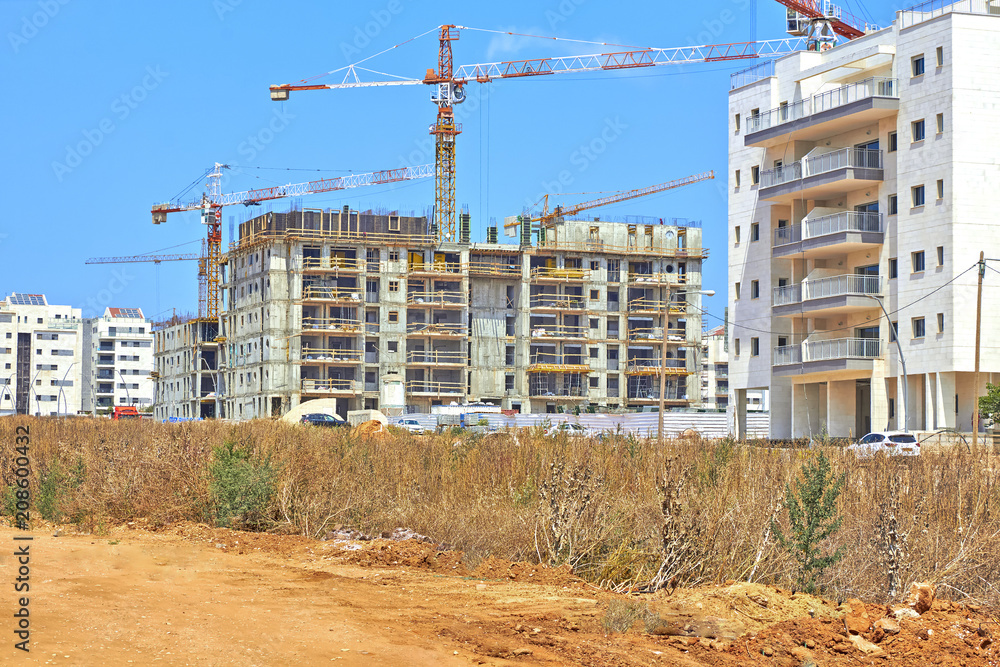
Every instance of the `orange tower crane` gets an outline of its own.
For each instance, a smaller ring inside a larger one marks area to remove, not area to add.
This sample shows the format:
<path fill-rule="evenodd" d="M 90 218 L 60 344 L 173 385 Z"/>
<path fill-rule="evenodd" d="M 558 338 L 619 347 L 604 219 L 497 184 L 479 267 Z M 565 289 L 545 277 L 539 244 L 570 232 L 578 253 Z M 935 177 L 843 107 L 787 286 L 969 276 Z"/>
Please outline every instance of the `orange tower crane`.
<path fill-rule="evenodd" d="M 216 320 L 220 314 L 221 252 L 221 227 L 222 207 L 239 203 L 248 206 L 257 205 L 264 201 L 321 193 L 370 185 L 384 184 L 429 177 L 434 174 L 432 166 L 426 165 L 393 169 L 270 187 L 223 194 L 221 190 L 222 169 L 228 169 L 228 165 L 215 163 L 214 168 L 207 175 L 206 191 L 199 201 L 179 204 L 169 203 L 154 205 L 151 211 L 153 224 L 165 223 L 169 213 L 198 210 L 202 210 L 202 221 L 207 227 L 206 239 L 207 247 L 204 265 L 207 287 L 205 317 Z"/>
<path fill-rule="evenodd" d="M 342 83 L 320 84 L 305 80 L 295 84 L 270 85 L 270 98 L 275 101 L 287 101 L 292 91 L 424 84 L 434 86 L 430 99 L 437 107 L 437 117 L 429 132 L 436 136 L 435 193 L 435 232 L 439 240 L 455 240 L 455 223 L 456 139 L 462 130 L 461 124 L 455 122 L 454 106 L 465 100 L 464 86 L 471 82 L 486 83 L 496 79 L 516 78 L 564 73 L 606 71 L 667 65 L 714 62 L 775 56 L 801 50 L 806 45 L 801 38 L 669 48 L 654 48 L 596 54 L 545 58 L 467 65 L 454 67 L 451 43 L 458 40 L 462 26 L 440 25 L 437 70 L 427 69 L 424 78 L 400 78 L 377 81 L 361 81 L 354 64 L 346 68 L 347 73 Z"/>

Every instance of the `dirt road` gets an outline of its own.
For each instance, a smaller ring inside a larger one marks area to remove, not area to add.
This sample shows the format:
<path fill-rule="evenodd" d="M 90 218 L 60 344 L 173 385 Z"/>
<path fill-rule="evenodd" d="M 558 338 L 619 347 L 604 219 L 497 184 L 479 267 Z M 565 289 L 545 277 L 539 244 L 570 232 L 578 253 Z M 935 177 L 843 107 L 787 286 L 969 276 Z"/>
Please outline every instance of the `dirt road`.
<path fill-rule="evenodd" d="M 807 630 L 820 641 L 817 651 L 838 645 L 835 605 L 770 589 L 762 603 L 761 592 L 716 588 L 685 599 L 680 591 L 672 598 L 706 613 L 740 608 L 736 596 L 750 600 L 762 621 L 742 620 L 760 635 L 731 642 L 633 632 L 607 635 L 602 625 L 609 600 L 617 599 L 562 571 L 491 561 L 470 573 L 455 555 L 418 542 L 352 544 L 313 541 L 298 537 L 239 533 L 189 524 L 158 532 L 122 527 L 101 536 L 64 533 L 54 537 L 54 528 L 32 531 L 30 571 L 31 651 L 27 655 L 14 648 L 15 577 L 14 530 L 0 527 L 0 614 L 8 628 L 0 628 L 2 664 L 270 665 L 281 664 L 435 665 L 504 664 L 667 665 L 793 664 L 779 660 L 804 641 L 790 636 Z M 902 632 L 898 651 L 873 662 L 868 656 L 831 652 L 819 664 L 928 664 L 922 660 L 945 656 L 944 664 L 991 664 L 992 651 L 961 643 L 960 632 L 920 644 Z M 923 626 L 945 629 L 970 615 L 970 611 L 943 605 L 940 619 L 928 617 Z M 817 618 L 790 621 L 809 607 Z M 787 623 L 767 629 L 768 623 L 781 619 Z"/>

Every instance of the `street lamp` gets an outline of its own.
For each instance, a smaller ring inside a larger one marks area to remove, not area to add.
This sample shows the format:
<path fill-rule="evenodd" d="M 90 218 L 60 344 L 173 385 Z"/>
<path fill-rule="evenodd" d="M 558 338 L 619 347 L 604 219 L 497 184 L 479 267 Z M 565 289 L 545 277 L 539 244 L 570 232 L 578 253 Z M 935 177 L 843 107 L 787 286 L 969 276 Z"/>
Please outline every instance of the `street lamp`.
<path fill-rule="evenodd" d="M 123 388 L 125 389 L 126 393 L 127 400 L 129 405 L 132 405 L 131 400 L 130 393 L 128 389 L 128 384 L 124 376 L 121 372 L 121 370 L 116 368 L 116 371 L 123 382 Z"/>
<path fill-rule="evenodd" d="M 904 432 L 909 432 L 908 390 L 908 381 L 905 360 L 901 346 L 899 342 L 899 336 L 880 297 L 873 294 L 861 294 L 861 295 L 875 300 L 879 305 L 889 324 L 890 333 L 896 345 L 897 351 L 899 355 L 902 369 L 903 385 L 903 398 Z"/>
<path fill-rule="evenodd" d="M 65 397 L 65 393 L 63 389 L 65 381 L 69 371 L 77 362 L 72 362 L 66 370 L 62 379 L 60 383 L 59 398 L 62 399 Z M 59 411 L 59 401 L 57 398 L 57 415 Z M 66 398 L 66 407 L 68 412 L 68 398 Z"/>
<path fill-rule="evenodd" d="M 715 290 L 691 290 L 671 292 L 663 311 L 662 328 L 660 387 L 658 425 L 658 442 L 661 447 L 664 443 L 664 419 L 666 384 L 667 336 L 669 317 L 669 308 L 674 296 L 686 295 L 701 295 L 710 297 L 715 295 Z"/>

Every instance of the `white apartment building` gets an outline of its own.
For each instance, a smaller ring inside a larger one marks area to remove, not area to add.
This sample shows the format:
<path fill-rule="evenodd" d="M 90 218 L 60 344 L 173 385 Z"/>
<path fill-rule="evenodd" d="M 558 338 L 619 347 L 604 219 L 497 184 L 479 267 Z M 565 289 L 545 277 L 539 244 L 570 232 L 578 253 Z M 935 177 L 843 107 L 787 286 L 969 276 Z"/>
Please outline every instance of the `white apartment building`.
<path fill-rule="evenodd" d="M 139 409 L 151 408 L 154 397 L 154 383 L 151 375 L 154 365 L 152 323 L 146 320 L 140 308 L 113 308 L 107 307 L 102 317 L 86 320 L 84 328 L 83 383 L 82 409 L 87 412 L 105 411 L 117 406 L 133 406 Z"/>
<path fill-rule="evenodd" d="M 74 415 L 81 409 L 82 335 L 81 309 L 49 304 L 43 294 L 13 293 L 0 303 L 0 414 L 63 415 Z"/>
<path fill-rule="evenodd" d="M 949 5 L 934 2 L 932 11 L 903 10 L 889 27 L 826 50 L 799 52 L 734 75 L 729 100 L 729 370 L 731 418 L 736 435 L 745 433 L 745 395 L 754 388 L 771 390 L 771 437 L 848 436 L 885 428 L 970 430 L 976 390 L 973 386 L 977 270 L 980 252 L 1000 257 L 1000 227 L 995 223 L 997 186 L 1000 177 L 1000 9 L 988 0 L 967 0 Z M 988 269 L 983 291 L 980 393 L 1000 376 L 1000 282 Z"/>

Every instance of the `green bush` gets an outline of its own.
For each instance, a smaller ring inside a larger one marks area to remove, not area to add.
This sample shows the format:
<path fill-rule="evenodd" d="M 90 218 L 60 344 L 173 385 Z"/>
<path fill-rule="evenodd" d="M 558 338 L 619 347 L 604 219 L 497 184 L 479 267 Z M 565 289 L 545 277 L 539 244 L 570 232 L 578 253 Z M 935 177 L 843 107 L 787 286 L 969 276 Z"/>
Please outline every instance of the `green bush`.
<path fill-rule="evenodd" d="M 255 456 L 247 448 L 239 448 L 232 442 L 227 442 L 213 449 L 213 460 L 209 467 L 210 482 L 209 488 L 213 505 L 214 521 L 217 526 L 241 528 L 252 530 L 263 528 L 267 519 L 267 511 L 275 494 L 278 471 L 271 461 L 269 456 L 262 460 Z"/>
<path fill-rule="evenodd" d="M 64 484 L 68 481 L 67 476 L 55 460 L 49 469 L 41 474 L 37 493 L 36 508 L 40 516 L 47 521 L 59 522 L 63 515 L 60 508 Z"/>

